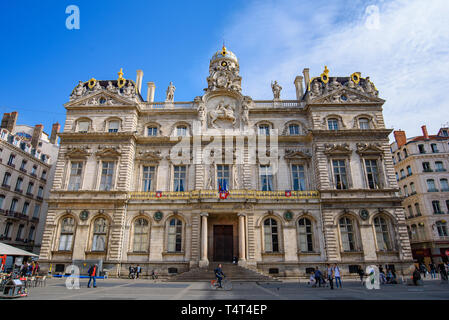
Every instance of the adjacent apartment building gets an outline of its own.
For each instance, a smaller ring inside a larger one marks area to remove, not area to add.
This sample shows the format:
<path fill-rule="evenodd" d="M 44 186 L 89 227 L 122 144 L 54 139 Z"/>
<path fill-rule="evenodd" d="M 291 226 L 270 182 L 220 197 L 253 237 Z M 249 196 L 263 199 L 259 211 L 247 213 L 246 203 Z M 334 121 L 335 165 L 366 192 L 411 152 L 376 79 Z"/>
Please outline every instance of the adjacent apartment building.
<path fill-rule="evenodd" d="M 48 195 L 53 179 L 54 169 L 52 165 L 57 158 L 58 152 L 57 134 L 60 128 L 59 123 L 53 124 L 51 136 L 43 131 L 43 125 L 38 124 L 34 127 L 16 124 L 18 116 L 17 112 L 3 114 L 0 131 L 0 177 L 1 181 L 0 192 L 0 241 L 25 250 L 39 253 L 48 205 L 45 200 Z"/>
<path fill-rule="evenodd" d="M 123 77 L 123 72 L 115 79 L 79 81 L 65 106 L 67 114 L 55 174 L 40 257 L 41 268 L 63 273 L 68 265 L 75 263 L 81 267 L 95 261 L 114 275 L 127 274 L 129 265 L 140 264 L 144 274 L 153 270 L 166 275 L 237 259 L 240 266 L 279 276 L 303 276 L 318 264 L 339 263 L 344 275 L 357 275 L 358 266 L 377 264 L 394 266 L 399 274 L 411 272 L 412 258 L 403 209 L 394 172 L 388 137 L 392 130 L 385 127 L 382 111 L 383 100 L 372 82 L 358 72 L 343 76 L 331 75 L 327 68 L 319 75 L 311 77 L 307 68 L 292 81 L 297 93 L 293 100 L 282 99 L 281 86 L 275 81 L 267 84 L 266 90 L 273 92 L 273 100 L 256 100 L 242 93 L 239 61 L 234 53 L 224 47 L 211 57 L 206 81 L 207 87 L 190 101 L 174 101 L 175 87 L 171 82 L 166 91 L 166 101 L 154 102 L 155 82 L 149 82 L 146 101 L 141 94 L 143 72 L 138 70 L 136 81 Z"/>
<path fill-rule="evenodd" d="M 391 145 L 396 176 L 400 189 L 400 194 L 404 197 L 403 205 L 406 210 L 407 228 L 410 238 L 414 262 L 423 262 L 427 264 L 432 261 L 436 263 L 443 261 L 448 261 L 449 251 L 449 235 L 448 231 L 449 209 L 449 128 L 445 127 L 441 128 L 436 135 L 429 135 L 425 125 L 422 125 L 422 136 L 406 138 L 406 132 L 399 130 L 394 132 L 395 141 Z"/>

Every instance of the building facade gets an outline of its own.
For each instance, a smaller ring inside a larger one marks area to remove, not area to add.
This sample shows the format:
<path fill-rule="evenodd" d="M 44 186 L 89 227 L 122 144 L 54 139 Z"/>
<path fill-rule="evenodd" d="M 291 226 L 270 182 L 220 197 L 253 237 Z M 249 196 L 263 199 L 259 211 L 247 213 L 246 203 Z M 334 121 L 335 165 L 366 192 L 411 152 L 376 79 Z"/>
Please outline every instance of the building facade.
<path fill-rule="evenodd" d="M 370 264 L 391 264 L 400 272 L 408 273 L 412 262 L 411 252 L 388 140 L 389 129 L 385 128 L 382 112 L 383 101 L 370 80 L 357 72 L 348 77 L 330 77 L 327 67 L 319 77 L 310 78 L 308 69 L 295 79 L 296 100 L 281 100 L 281 87 L 276 81 L 271 85 L 273 100 L 255 100 L 242 94 L 238 58 L 224 47 L 211 57 L 207 86 L 203 94 L 188 102 L 174 102 L 175 86 L 170 82 L 164 102 L 154 102 L 155 83 L 149 82 L 146 102 L 141 95 L 143 71 L 138 70 L 136 81 L 123 78 L 122 70 L 116 80 L 91 80 L 77 84 L 65 106 L 67 113 L 54 179 L 40 259 L 42 267 L 60 271 L 73 262 L 100 261 L 103 268 L 116 275 L 126 273 L 130 264 L 140 264 L 145 272 L 156 270 L 161 274 L 178 273 L 220 261 L 238 260 L 239 265 L 277 276 L 303 276 L 311 268 L 329 262 L 340 263 L 343 274 L 355 273 L 358 266 Z"/>
<path fill-rule="evenodd" d="M 0 189 L 0 240 L 5 243 L 29 251 L 39 254 L 48 205 L 44 198 L 48 197 L 53 178 L 54 168 L 52 164 L 56 161 L 58 153 L 57 133 L 59 129 L 59 124 L 54 124 L 52 134 L 50 138 L 43 130 L 43 126 L 39 124 L 34 127 L 23 125 L 16 125 L 18 112 L 4 113 L 0 130 L 0 151 L 1 155 L 0 170 L 0 177 L 2 181 Z"/>
<path fill-rule="evenodd" d="M 407 227 L 411 243 L 413 257 L 416 262 L 423 262 L 427 264 L 431 262 L 437 263 L 448 260 L 449 252 L 449 236 L 447 226 L 447 222 L 449 218 L 449 175 L 447 171 L 449 167 L 449 128 L 441 128 L 436 135 L 429 135 L 426 126 L 422 126 L 423 135 L 410 138 L 406 138 L 406 134 L 403 130 L 394 131 L 395 142 L 391 144 L 397 179 L 401 194 L 404 198 L 403 205 L 406 211 Z"/>

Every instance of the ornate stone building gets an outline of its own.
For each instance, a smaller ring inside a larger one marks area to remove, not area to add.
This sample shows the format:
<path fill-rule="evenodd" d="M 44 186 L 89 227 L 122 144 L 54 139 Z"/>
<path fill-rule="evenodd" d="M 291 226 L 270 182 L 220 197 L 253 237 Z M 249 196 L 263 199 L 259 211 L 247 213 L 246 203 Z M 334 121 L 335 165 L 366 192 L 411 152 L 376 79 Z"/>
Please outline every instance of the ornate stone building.
<path fill-rule="evenodd" d="M 406 134 L 403 130 L 394 131 L 395 141 L 391 144 L 397 179 L 400 189 L 400 194 L 404 197 L 403 205 L 406 210 L 406 221 L 411 243 L 413 257 L 416 262 L 423 262 L 427 265 L 432 261 L 436 263 L 448 261 L 449 251 L 449 235 L 446 222 L 449 218 L 449 175 L 447 171 L 449 164 L 448 160 L 449 152 L 449 128 L 445 127 L 440 129 L 437 135 L 429 135 L 426 126 L 422 126 L 422 136 L 406 138 Z"/>
<path fill-rule="evenodd" d="M 61 142 L 40 258 L 44 267 L 62 269 L 73 261 L 97 260 L 113 274 L 127 273 L 129 264 L 140 264 L 145 272 L 155 269 L 161 274 L 178 273 L 220 261 L 231 261 L 236 256 L 241 266 L 280 276 L 305 275 L 307 268 L 330 262 L 340 263 L 344 274 L 355 273 L 358 265 L 389 264 L 408 274 L 412 261 L 411 252 L 388 140 L 389 129 L 385 128 L 382 112 L 383 102 L 374 85 L 359 73 L 344 77 L 330 76 L 327 67 L 321 76 L 310 78 L 308 69 L 295 79 L 296 100 L 281 100 L 281 85 L 272 82 L 273 100 L 261 101 L 242 94 L 238 58 L 224 47 L 211 58 L 206 90 L 190 102 L 174 102 L 175 88 L 171 82 L 164 102 L 153 102 L 155 84 L 148 81 L 147 101 L 140 96 L 143 71 L 138 70 L 136 82 L 124 78 L 121 71 L 117 80 L 79 82 L 65 105 L 67 116 Z"/>

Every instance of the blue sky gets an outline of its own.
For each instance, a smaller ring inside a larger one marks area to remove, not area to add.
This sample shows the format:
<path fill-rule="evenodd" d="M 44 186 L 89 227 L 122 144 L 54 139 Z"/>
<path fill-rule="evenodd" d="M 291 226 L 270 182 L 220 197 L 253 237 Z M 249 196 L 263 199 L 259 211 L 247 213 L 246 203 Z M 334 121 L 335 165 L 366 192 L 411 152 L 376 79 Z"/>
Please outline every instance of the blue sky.
<path fill-rule="evenodd" d="M 371 79 L 379 90 L 381 97 L 388 100 L 383 109 L 387 127 L 406 130 L 408 136 L 420 135 L 420 126 L 426 123 L 430 134 L 436 133 L 440 125 L 449 121 L 447 90 L 449 63 L 448 9 L 445 0 L 436 0 L 310 1 L 289 0 L 271 1 L 86 1 L 1 1 L 0 6 L 0 28 L 2 43 L 0 57 L 3 80 L 0 89 L 0 112 L 19 111 L 19 123 L 33 125 L 41 122 L 48 133 L 53 122 L 58 121 L 63 125 L 65 118 L 64 104 L 79 80 L 98 79 L 116 79 L 119 69 L 123 68 L 125 78 L 135 79 L 137 68 L 144 71 L 142 95 L 146 98 L 146 81 L 156 82 L 156 100 L 164 100 L 167 86 L 171 80 L 176 87 L 175 101 L 190 101 L 206 87 L 209 59 L 221 46 L 222 40 L 239 58 L 244 94 L 257 99 L 272 99 L 270 84 L 275 79 L 283 86 L 281 98 L 294 99 L 293 79 L 306 67 L 310 67 L 312 76 L 319 75 L 327 64 L 331 75 L 345 76 L 357 71 Z M 80 10 L 80 30 L 68 30 L 65 25 L 67 5 L 77 5 Z"/>

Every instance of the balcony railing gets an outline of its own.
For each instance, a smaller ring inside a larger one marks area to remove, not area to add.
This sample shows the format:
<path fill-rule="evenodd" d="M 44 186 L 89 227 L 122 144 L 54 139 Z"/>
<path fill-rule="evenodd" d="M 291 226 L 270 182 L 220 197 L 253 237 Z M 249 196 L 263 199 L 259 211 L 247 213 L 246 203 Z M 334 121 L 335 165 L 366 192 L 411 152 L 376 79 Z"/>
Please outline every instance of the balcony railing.
<path fill-rule="evenodd" d="M 38 195 L 37 197 L 36 195 L 36 199 L 40 201 L 44 200 L 43 199 L 43 197 Z"/>
<path fill-rule="evenodd" d="M 449 190 L 449 188 L 443 188 L 442 187 L 441 192 L 448 192 Z"/>
<path fill-rule="evenodd" d="M 254 101 L 255 108 L 297 108 L 301 107 L 301 103 L 296 100 L 281 100 L 277 101 L 273 100 L 262 100 L 258 101 Z M 149 102 L 144 105 L 150 109 L 191 109 L 195 108 L 195 104 L 192 102 Z"/>
<path fill-rule="evenodd" d="M 21 167 L 19 170 L 25 173 L 27 173 L 27 170 L 26 169 Z"/>
<path fill-rule="evenodd" d="M 316 199 L 320 196 L 318 191 L 292 191 L 288 192 L 284 191 L 267 191 L 245 190 L 230 190 L 227 199 L 243 199 L 272 200 L 281 200 L 312 199 Z M 129 198 L 133 200 L 187 200 L 210 199 L 220 199 L 220 195 L 218 191 L 214 190 L 192 190 L 194 191 L 178 192 L 169 191 L 155 192 L 131 192 Z"/>
<path fill-rule="evenodd" d="M 5 189 L 10 190 L 11 186 L 7 184 L 2 183 L 1 187 Z"/>
<path fill-rule="evenodd" d="M 439 190 L 437 189 L 428 189 L 428 192 L 439 192 Z"/>
<path fill-rule="evenodd" d="M 423 169 L 423 172 L 433 172 L 433 170 L 429 168 L 427 169 Z"/>
<path fill-rule="evenodd" d="M 8 162 L 7 165 L 13 168 L 15 168 L 15 164 L 11 163 Z"/>

